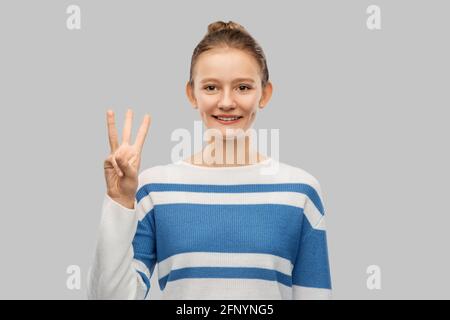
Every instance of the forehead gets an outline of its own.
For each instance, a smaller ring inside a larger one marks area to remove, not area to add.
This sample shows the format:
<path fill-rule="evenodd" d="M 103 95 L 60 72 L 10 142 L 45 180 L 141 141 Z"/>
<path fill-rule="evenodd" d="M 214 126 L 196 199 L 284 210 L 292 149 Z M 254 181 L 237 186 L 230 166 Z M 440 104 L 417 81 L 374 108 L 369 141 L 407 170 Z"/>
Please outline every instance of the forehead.
<path fill-rule="evenodd" d="M 211 78 L 226 82 L 244 78 L 249 78 L 255 81 L 259 80 L 259 66 L 254 57 L 244 51 L 226 48 L 228 49 L 215 49 L 204 52 L 198 58 L 195 72 L 197 81 L 203 82 Z"/>

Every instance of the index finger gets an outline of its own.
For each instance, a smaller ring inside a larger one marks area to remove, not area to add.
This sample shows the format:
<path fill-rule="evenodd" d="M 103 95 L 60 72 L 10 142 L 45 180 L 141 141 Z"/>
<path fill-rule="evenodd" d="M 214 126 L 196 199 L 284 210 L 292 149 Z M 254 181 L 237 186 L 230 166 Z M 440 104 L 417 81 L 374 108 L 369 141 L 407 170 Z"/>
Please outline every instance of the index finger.
<path fill-rule="evenodd" d="M 118 147 L 118 135 L 117 130 L 115 124 L 114 113 L 112 110 L 108 110 L 107 113 L 107 123 L 109 142 L 111 150 L 111 154 L 112 152 L 113 154 Z"/>
<path fill-rule="evenodd" d="M 140 154 L 142 150 L 149 127 L 151 122 L 151 118 L 150 115 L 146 114 L 138 131 L 135 143 L 135 146 L 137 146 L 138 152 Z"/>

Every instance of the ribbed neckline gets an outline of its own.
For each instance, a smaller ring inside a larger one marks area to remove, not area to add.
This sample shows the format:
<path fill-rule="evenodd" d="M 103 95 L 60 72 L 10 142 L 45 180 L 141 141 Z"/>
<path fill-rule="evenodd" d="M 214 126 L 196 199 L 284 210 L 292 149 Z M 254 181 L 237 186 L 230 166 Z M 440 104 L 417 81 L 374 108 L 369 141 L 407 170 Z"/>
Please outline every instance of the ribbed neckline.
<path fill-rule="evenodd" d="M 255 168 L 266 165 L 273 161 L 273 159 L 269 157 L 267 158 L 254 164 L 246 165 L 235 166 L 231 166 L 215 167 L 196 165 L 186 161 L 182 160 L 175 162 L 175 164 L 198 169 L 203 170 L 222 170 L 226 171 L 237 170 L 245 170 Z"/>

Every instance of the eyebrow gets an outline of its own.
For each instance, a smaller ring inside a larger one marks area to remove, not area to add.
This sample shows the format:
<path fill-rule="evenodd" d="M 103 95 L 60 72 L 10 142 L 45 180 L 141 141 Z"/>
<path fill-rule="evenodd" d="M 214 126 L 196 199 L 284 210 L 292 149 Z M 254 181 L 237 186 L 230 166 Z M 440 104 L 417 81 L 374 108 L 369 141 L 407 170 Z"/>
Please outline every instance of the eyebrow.
<path fill-rule="evenodd" d="M 242 81 L 246 82 L 250 82 L 255 83 L 255 81 L 253 79 L 249 78 L 238 78 L 232 81 L 235 82 L 242 82 Z M 221 82 L 218 79 L 212 78 L 206 78 L 202 80 L 201 83 L 210 82 L 208 81 L 212 81 Z"/>

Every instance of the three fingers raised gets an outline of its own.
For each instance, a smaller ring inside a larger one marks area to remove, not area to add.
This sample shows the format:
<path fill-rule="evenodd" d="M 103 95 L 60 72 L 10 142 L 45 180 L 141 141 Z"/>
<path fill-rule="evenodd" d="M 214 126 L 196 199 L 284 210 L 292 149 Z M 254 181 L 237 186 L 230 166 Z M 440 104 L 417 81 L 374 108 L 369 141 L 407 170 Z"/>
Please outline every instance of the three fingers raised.
<path fill-rule="evenodd" d="M 117 150 L 119 146 L 117 129 L 115 123 L 114 112 L 111 110 L 107 110 L 107 121 L 109 142 L 111 150 L 111 153 L 113 153 Z M 138 131 L 135 143 L 134 144 L 136 147 L 139 154 L 141 153 L 148 131 L 151 121 L 151 117 L 147 114 L 146 114 Z M 126 114 L 124 127 L 122 137 L 122 144 L 125 143 L 130 144 L 133 114 L 132 110 L 128 109 Z"/>

